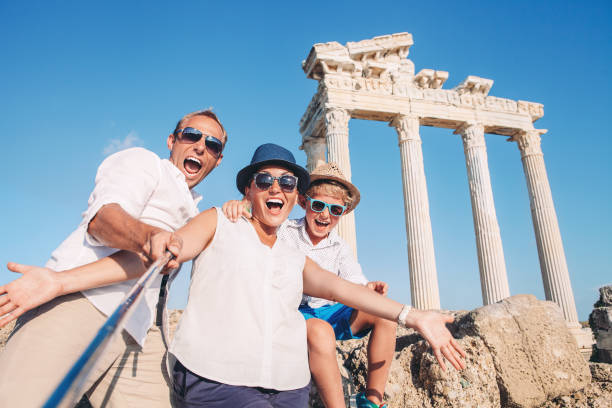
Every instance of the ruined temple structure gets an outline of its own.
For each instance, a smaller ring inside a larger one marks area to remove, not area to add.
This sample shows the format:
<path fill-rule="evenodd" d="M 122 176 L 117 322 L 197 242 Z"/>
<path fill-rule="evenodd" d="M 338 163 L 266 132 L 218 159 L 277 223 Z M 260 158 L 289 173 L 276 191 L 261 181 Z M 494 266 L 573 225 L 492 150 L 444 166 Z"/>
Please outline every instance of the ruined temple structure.
<path fill-rule="evenodd" d="M 314 44 L 302 66 L 307 78 L 318 80 L 318 88 L 300 122 L 301 148 L 306 152 L 309 171 L 326 160 L 338 163 L 345 175 L 351 179 L 348 124 L 351 118 L 386 122 L 397 131 L 403 184 L 412 306 L 424 309 L 440 309 L 440 303 L 427 189 L 419 128 L 424 125 L 450 129 L 462 138 L 470 191 L 478 256 L 483 304 L 491 304 L 510 296 L 501 237 L 492 192 L 484 133 L 500 135 L 515 143 L 520 152 L 526 180 L 546 299 L 558 303 L 570 329 L 580 344 L 592 344 L 592 335 L 581 330 L 579 323 L 560 232 L 541 148 L 541 136 L 547 130 L 534 128 L 533 123 L 543 116 L 543 104 L 488 95 L 494 80 L 469 76 L 453 89 L 442 89 L 449 72 L 424 69 L 415 74 L 414 63 L 407 58 L 413 39 L 410 33 L 398 33 L 341 45 L 337 42 Z M 340 219 L 339 234 L 356 250 L 354 212 Z"/>

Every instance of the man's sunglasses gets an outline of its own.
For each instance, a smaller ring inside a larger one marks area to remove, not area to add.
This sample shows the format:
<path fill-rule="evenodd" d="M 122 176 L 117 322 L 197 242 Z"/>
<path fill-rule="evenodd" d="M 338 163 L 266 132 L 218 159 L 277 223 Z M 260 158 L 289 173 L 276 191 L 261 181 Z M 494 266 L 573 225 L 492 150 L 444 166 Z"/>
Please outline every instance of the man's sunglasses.
<path fill-rule="evenodd" d="M 199 142 L 204 135 L 200 130 L 190 127 L 185 128 L 176 130 L 175 135 L 181 143 L 192 144 Z M 221 154 L 223 149 L 223 145 L 220 140 L 210 135 L 205 135 L 205 142 L 206 148 L 210 151 L 212 155 L 218 158 Z"/>
<path fill-rule="evenodd" d="M 283 175 L 279 177 L 274 177 L 267 173 L 256 173 L 253 175 L 253 179 L 257 188 L 264 191 L 269 189 L 273 184 L 276 179 L 279 185 L 282 190 L 286 192 L 290 192 L 294 191 L 297 185 L 298 181 L 298 177 L 291 175 Z"/>
<path fill-rule="evenodd" d="M 330 215 L 338 217 L 342 215 L 345 211 L 347 207 L 342 205 L 336 204 L 330 204 L 320 200 L 313 199 L 309 196 L 305 196 L 310 203 L 310 207 L 312 211 L 319 213 L 323 212 L 327 206 Z"/>

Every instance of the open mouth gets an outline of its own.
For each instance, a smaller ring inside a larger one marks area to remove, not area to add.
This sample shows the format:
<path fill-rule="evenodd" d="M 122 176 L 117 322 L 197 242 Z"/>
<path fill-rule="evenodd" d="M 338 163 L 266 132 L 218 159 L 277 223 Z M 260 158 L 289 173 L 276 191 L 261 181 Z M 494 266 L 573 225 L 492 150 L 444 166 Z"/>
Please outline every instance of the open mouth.
<path fill-rule="evenodd" d="M 323 228 L 328 226 L 331 223 L 327 222 L 320 221 L 316 219 L 315 220 L 315 224 L 318 226 Z"/>
<path fill-rule="evenodd" d="M 201 161 L 198 159 L 194 157 L 187 157 L 184 161 L 183 165 L 185 170 L 191 175 L 194 175 L 199 172 L 199 171 L 202 167 Z"/>
<path fill-rule="evenodd" d="M 279 212 L 282 208 L 284 204 L 280 199 L 271 198 L 266 201 L 266 206 L 271 210 L 275 212 Z"/>

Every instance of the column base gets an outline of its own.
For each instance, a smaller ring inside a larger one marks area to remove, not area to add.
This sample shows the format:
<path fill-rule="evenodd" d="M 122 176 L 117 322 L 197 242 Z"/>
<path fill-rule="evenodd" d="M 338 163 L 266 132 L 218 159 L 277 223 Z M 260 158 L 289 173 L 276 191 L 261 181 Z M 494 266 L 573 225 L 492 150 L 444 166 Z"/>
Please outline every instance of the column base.
<path fill-rule="evenodd" d="M 595 342 L 592 332 L 590 328 L 582 328 L 580 324 L 576 323 L 567 323 L 568 329 L 575 339 L 579 350 L 585 359 L 588 361 L 591 357 L 593 350 L 593 346 Z"/>

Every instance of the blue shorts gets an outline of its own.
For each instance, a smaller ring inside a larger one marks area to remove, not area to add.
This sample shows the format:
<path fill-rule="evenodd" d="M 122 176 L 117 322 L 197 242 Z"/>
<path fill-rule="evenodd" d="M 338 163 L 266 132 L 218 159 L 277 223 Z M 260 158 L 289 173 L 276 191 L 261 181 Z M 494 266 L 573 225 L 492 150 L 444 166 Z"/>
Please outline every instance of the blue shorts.
<path fill-rule="evenodd" d="M 365 329 L 357 334 L 353 334 L 350 326 L 350 322 L 352 314 L 355 309 L 339 303 L 332 305 L 327 305 L 316 308 L 312 308 L 306 305 L 300 305 L 299 310 L 303 315 L 305 319 L 316 318 L 326 321 L 332 326 L 337 340 L 360 339 L 367 335 L 371 329 Z"/>
<path fill-rule="evenodd" d="M 304 408 L 308 407 L 310 385 L 295 390 L 279 391 L 257 387 L 237 386 L 220 383 L 197 375 L 186 368 L 177 360 L 173 369 L 172 394 L 172 406 L 176 408 L 293 408 Z"/>

